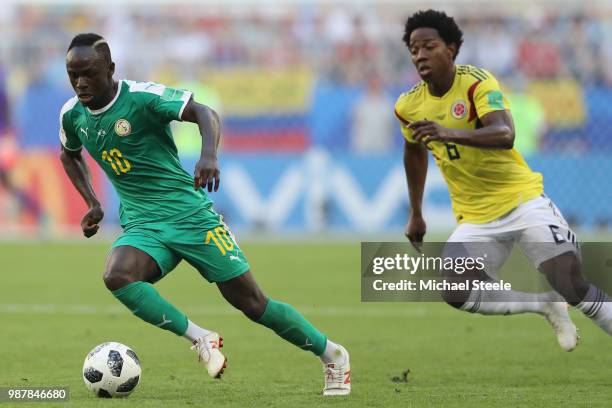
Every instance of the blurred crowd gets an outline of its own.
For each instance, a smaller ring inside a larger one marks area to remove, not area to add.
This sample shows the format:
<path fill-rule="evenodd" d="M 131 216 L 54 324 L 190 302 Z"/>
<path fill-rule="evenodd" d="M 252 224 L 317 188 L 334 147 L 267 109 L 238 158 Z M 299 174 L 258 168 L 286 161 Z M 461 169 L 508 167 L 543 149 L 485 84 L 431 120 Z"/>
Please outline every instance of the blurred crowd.
<path fill-rule="evenodd" d="M 379 75 L 389 84 L 405 85 L 415 80 L 407 51 L 401 40 L 404 21 L 414 9 L 396 4 L 379 6 L 373 3 L 369 6 L 328 6 L 317 4 L 261 10 L 256 7 L 212 8 L 190 5 L 161 5 L 153 7 L 127 7 L 120 12 L 103 9 L 97 11 L 89 6 L 19 6 L 10 27 L 3 29 L 11 40 L 3 42 L 2 62 L 13 69 L 30 71 L 40 68 L 63 77 L 63 55 L 70 38 L 77 32 L 95 31 L 104 34 L 109 41 L 120 71 L 130 77 L 151 77 L 168 66 L 184 78 L 211 67 L 250 66 L 271 68 L 307 65 L 315 68 L 322 78 L 349 84 L 363 84 L 373 74 Z M 612 86 L 612 7 L 607 10 L 585 10 L 580 12 L 555 9 L 517 14 L 506 13 L 502 16 L 479 16 L 475 13 L 456 12 L 457 20 L 466 38 L 457 62 L 483 66 L 501 77 L 543 78 L 572 77 L 588 84 Z"/>
<path fill-rule="evenodd" d="M 418 81 L 407 50 L 401 40 L 405 18 L 415 10 L 397 3 L 378 5 L 373 1 L 370 5 L 341 6 L 318 4 L 271 7 L 266 8 L 244 5 L 184 5 L 126 6 L 120 11 L 89 6 L 16 6 L 1 31 L 5 39 L 0 46 L 1 66 L 8 79 L 3 81 L 10 100 L 15 103 L 26 94 L 29 84 L 40 82 L 67 89 L 64 61 L 65 50 L 74 33 L 94 31 L 103 34 L 109 41 L 119 77 L 161 81 L 167 78 L 179 78 L 184 81 L 203 80 L 208 70 L 231 67 L 253 67 L 265 70 L 306 66 L 313 70 L 318 83 L 361 88 L 359 101 L 355 101 L 353 126 L 355 130 L 351 146 L 358 150 L 390 148 L 390 142 L 371 143 L 364 130 L 360 136 L 358 130 L 372 123 L 359 123 L 358 112 L 391 109 L 395 96 Z M 575 81 L 580 87 L 612 88 L 612 7 L 599 10 L 585 8 L 581 11 L 555 9 L 481 14 L 458 9 L 455 14 L 466 38 L 457 61 L 487 68 L 519 95 L 528 88 L 531 82 L 550 79 Z M 530 129 L 546 129 L 550 124 L 532 114 L 540 109 L 534 101 L 520 100 L 532 104 Z M 391 125 L 380 120 L 374 125 L 387 129 Z M 528 140 L 540 138 L 537 130 Z M 536 140 L 533 145 L 546 145 Z"/>

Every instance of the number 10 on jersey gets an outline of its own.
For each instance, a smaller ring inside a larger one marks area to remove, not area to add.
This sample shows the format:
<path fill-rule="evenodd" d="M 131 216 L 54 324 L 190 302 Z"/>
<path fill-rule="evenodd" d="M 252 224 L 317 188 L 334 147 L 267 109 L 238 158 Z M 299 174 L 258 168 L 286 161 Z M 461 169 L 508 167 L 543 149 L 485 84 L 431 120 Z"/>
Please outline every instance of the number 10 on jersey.
<path fill-rule="evenodd" d="M 108 153 L 106 150 L 102 152 L 102 160 L 110 163 L 113 170 L 118 175 L 129 172 L 131 169 L 131 165 L 129 161 L 123 157 L 122 153 L 116 148 L 112 148 Z"/>
<path fill-rule="evenodd" d="M 223 256 L 229 251 L 234 250 L 234 243 L 232 238 L 228 234 L 226 230 L 222 227 L 217 227 L 213 230 L 209 230 L 206 235 L 205 244 L 208 245 L 212 240 L 219 250 Z"/>

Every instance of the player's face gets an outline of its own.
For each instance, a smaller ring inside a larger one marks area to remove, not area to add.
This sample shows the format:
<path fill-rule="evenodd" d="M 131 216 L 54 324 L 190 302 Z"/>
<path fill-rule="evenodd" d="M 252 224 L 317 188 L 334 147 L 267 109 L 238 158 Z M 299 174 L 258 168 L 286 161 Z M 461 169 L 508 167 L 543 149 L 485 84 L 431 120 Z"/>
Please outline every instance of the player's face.
<path fill-rule="evenodd" d="M 455 50 L 455 44 L 447 45 L 439 35 L 436 29 L 430 28 L 420 28 L 415 30 L 411 33 L 410 40 L 410 47 L 411 58 L 420 76 L 425 82 L 429 82 L 440 76 L 445 74 L 453 64 L 453 57 Z"/>
<path fill-rule="evenodd" d="M 66 65 L 68 75 L 72 86 L 80 102 L 89 108 L 96 109 L 103 107 L 109 102 L 108 96 L 112 95 L 113 83 L 114 63 L 106 61 L 102 55 L 95 51 L 93 47 L 82 46 L 72 48 L 67 54 Z"/>

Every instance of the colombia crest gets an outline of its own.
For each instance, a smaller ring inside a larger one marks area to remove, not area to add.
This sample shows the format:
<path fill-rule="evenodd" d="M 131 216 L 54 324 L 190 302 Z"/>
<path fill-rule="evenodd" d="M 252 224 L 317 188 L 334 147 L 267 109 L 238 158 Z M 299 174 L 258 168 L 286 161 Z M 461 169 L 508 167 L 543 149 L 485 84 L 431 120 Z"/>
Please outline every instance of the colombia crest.
<path fill-rule="evenodd" d="M 467 112 L 467 105 L 465 101 L 460 99 L 454 102 L 451 107 L 451 112 L 452 116 L 456 119 L 462 119 L 466 116 Z"/>

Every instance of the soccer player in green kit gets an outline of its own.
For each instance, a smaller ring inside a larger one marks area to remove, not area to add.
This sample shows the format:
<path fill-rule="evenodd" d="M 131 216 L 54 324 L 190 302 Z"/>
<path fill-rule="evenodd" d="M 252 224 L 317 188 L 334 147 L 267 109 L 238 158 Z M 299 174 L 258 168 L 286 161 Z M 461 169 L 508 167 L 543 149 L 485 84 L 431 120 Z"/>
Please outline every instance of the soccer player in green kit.
<path fill-rule="evenodd" d="M 84 147 L 105 172 L 120 197 L 120 217 L 123 233 L 113 244 L 103 277 L 105 285 L 119 301 L 144 321 L 189 339 L 211 377 L 219 378 L 228 362 L 220 350 L 222 340 L 218 333 L 199 327 L 160 295 L 152 284 L 166 275 L 183 259 L 193 266 L 207 281 L 216 283 L 223 297 L 250 319 L 271 329 L 287 341 L 320 357 L 324 367 L 325 380 L 324 395 L 346 395 L 350 393 L 350 374 L 349 355 L 343 347 L 330 341 L 290 305 L 270 299 L 261 291 L 253 277 L 246 259 L 220 215 L 215 212 L 204 189 L 217 191 L 220 179 L 217 151 L 220 135 L 219 118 L 213 110 L 194 101 L 190 92 L 157 84 L 113 79 L 115 66 L 107 42 L 100 35 L 90 33 L 75 35 L 68 49 L 66 60 L 67 73 L 76 95 L 63 105 L 60 116 L 61 161 L 68 176 L 89 207 L 81 222 L 84 235 L 89 238 L 96 233 L 103 216 L 103 211 L 90 182 L 90 173 L 80 151 Z M 174 119 L 196 123 L 202 136 L 201 156 L 196 165 L 193 179 L 181 166 L 169 125 Z"/>

